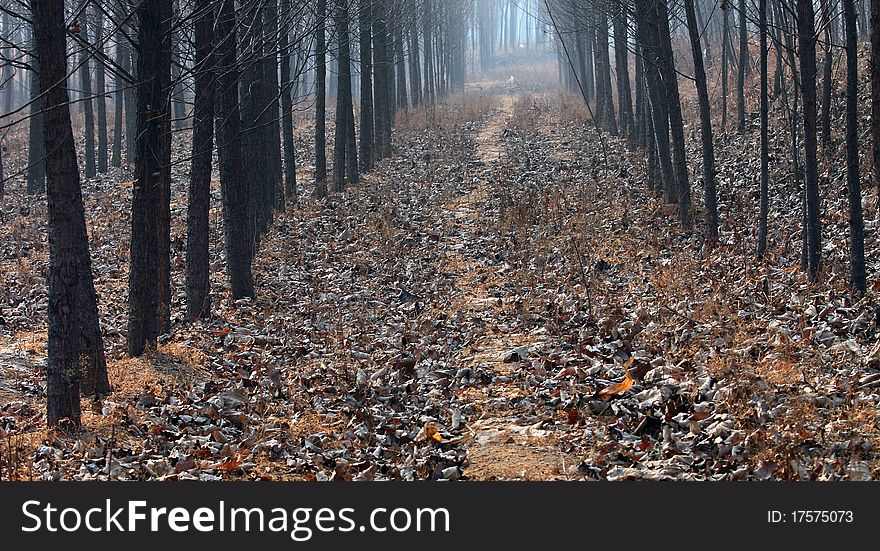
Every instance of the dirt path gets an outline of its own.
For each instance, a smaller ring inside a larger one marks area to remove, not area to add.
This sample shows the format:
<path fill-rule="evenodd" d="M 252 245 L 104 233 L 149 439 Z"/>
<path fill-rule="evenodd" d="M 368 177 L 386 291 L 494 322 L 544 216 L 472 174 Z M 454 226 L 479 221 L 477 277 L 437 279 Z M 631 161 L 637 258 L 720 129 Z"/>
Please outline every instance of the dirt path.
<path fill-rule="evenodd" d="M 452 359 L 457 365 L 477 371 L 486 369 L 497 377 L 491 387 L 466 387 L 459 391 L 464 401 L 474 403 L 479 413 L 478 419 L 470 424 L 471 433 L 467 443 L 468 461 L 464 474 L 471 480 L 513 479 L 544 480 L 564 477 L 566 466 L 550 433 L 537 425 L 522 425 L 516 410 L 498 407 L 501 402 L 526 398 L 530 392 L 515 385 L 512 371 L 521 361 L 529 361 L 529 347 L 535 344 L 535 336 L 516 330 L 508 330 L 500 320 L 512 306 L 501 297 L 491 296 L 490 288 L 505 277 L 497 260 L 488 258 L 477 261 L 461 253 L 479 246 L 483 216 L 493 186 L 504 186 L 505 178 L 500 174 L 509 160 L 502 139 L 503 132 L 514 115 L 515 95 L 500 95 L 498 109 L 475 136 L 477 166 L 474 186 L 469 192 L 450 201 L 444 208 L 453 240 L 449 245 L 446 263 L 463 274 L 457 280 L 458 295 L 453 298 L 449 307 L 451 313 L 460 319 L 485 325 L 487 331 L 473 340 Z"/>

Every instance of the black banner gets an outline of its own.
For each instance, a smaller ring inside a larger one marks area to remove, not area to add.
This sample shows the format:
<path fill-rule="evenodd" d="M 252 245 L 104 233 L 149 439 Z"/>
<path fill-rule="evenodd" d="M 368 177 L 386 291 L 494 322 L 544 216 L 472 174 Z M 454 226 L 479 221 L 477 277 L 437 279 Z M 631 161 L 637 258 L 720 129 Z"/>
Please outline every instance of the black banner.
<path fill-rule="evenodd" d="M 358 545 L 376 548 L 452 549 L 456 546 L 520 549 L 541 546 L 639 545 L 652 543 L 685 548 L 707 545 L 778 541 L 814 548 L 821 543 L 840 543 L 876 532 L 880 486 L 870 483 L 306 483 L 179 483 L 0 483 L 0 525 L 7 550 L 13 545 L 58 545 L 97 548 L 107 545 L 132 547 L 209 545 L 209 549 L 237 549 L 254 545 L 271 545 L 273 549 Z"/>

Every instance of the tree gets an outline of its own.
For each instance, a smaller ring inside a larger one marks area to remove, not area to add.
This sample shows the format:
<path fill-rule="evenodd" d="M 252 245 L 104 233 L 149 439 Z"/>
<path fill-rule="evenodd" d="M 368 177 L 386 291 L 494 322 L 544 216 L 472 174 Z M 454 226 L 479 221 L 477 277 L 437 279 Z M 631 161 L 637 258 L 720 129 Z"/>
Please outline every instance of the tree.
<path fill-rule="evenodd" d="M 694 0 L 684 0 L 685 12 L 694 63 L 695 75 L 695 83 L 698 95 L 701 130 L 704 178 L 706 217 L 706 232 L 707 242 L 711 245 L 717 241 L 718 233 L 718 219 L 715 174 L 715 164 L 711 117 L 706 76 L 700 42 L 700 29 L 697 23 L 694 6 Z"/>
<path fill-rule="evenodd" d="M 666 99 L 666 90 L 662 83 L 658 68 L 660 63 L 659 31 L 656 14 L 652 4 L 654 0 L 635 0 L 636 33 L 643 59 L 643 65 L 650 106 L 651 122 L 653 126 L 652 137 L 656 148 L 662 179 L 663 199 L 668 203 L 674 203 L 677 199 L 676 180 L 672 162 L 669 133 L 668 103 Z"/>
<path fill-rule="evenodd" d="M 138 10 L 138 65 L 137 120 L 136 163 L 132 202 L 131 267 L 129 277 L 129 322 L 128 351 L 131 356 L 140 356 L 148 348 L 155 348 L 160 329 L 162 283 L 163 225 L 164 204 L 168 199 L 166 190 L 166 155 L 170 153 L 170 132 L 166 125 L 170 120 L 170 71 L 171 59 L 170 36 L 171 0 L 157 0 L 141 4 Z"/>
<path fill-rule="evenodd" d="M 871 24 L 870 41 L 871 49 L 871 98 L 880 98 L 880 0 L 870 0 Z M 880 196 L 880 124 L 872 124 L 872 150 L 874 185 Z M 872 121 L 880 121 L 880 101 L 871 101 L 871 113 Z M 878 211 L 880 211 L 880 201 L 878 201 Z"/>
<path fill-rule="evenodd" d="M 252 263 L 254 251 L 254 237 L 249 220 L 252 197 L 249 181 L 242 172 L 241 125 L 240 107 L 237 94 L 240 78 L 240 71 L 237 59 L 237 25 L 234 8 L 235 0 L 220 0 L 218 8 L 216 35 L 218 42 L 216 48 L 218 76 L 216 126 L 217 145 L 224 221 L 224 233 L 228 275 L 233 298 L 255 297 Z"/>
<path fill-rule="evenodd" d="M 673 157 L 673 164 L 677 181 L 675 187 L 679 208 L 679 216 L 682 227 L 686 229 L 690 227 L 690 189 L 684 135 L 684 128 L 678 84 L 678 76 L 675 66 L 669 23 L 669 17 L 667 9 L 667 0 L 654 0 L 656 15 L 659 25 L 659 33 L 660 71 L 663 85 L 666 89 L 666 99 L 668 103 L 669 124 Z"/>
<path fill-rule="evenodd" d="M 760 176 L 759 221 L 757 251 L 757 256 L 763 260 L 767 247 L 769 200 L 769 144 L 768 140 L 769 114 L 768 87 L 767 11 L 767 0 L 759 0 L 760 65 L 760 137 L 761 141 L 760 148 Z"/>
<path fill-rule="evenodd" d="M 46 158 L 49 235 L 49 278 L 47 385 L 47 423 L 51 426 L 67 423 L 73 426 L 79 425 L 81 417 L 80 400 L 81 380 L 95 392 L 109 393 L 102 340 L 97 318 L 97 304 L 93 284 L 87 232 L 69 107 L 70 101 L 67 87 L 66 34 L 63 0 L 45 0 L 32 3 L 36 49 L 40 71 Z M 83 342 L 87 335 L 91 340 Z"/>
<path fill-rule="evenodd" d="M 375 135 L 375 154 L 378 159 L 384 158 L 390 154 L 391 129 L 393 122 L 393 116 L 391 110 L 392 100 L 389 92 L 392 82 L 390 71 L 391 62 L 388 56 L 389 47 L 388 40 L 387 13 L 387 0 L 374 0 L 372 4 L 374 75 Z M 429 98 L 433 98 L 434 91 L 433 82 L 428 92 Z"/>
<path fill-rule="evenodd" d="M 721 84 L 722 88 L 721 95 L 722 108 L 721 127 L 722 131 L 726 129 L 727 124 L 728 102 L 728 85 L 730 40 L 729 35 L 729 19 L 730 5 L 729 0 L 721 0 L 720 8 L 722 12 L 722 69 Z"/>
<path fill-rule="evenodd" d="M 858 51 L 855 0 L 843 0 L 846 41 L 847 64 L 846 115 L 846 150 L 849 209 L 850 267 L 850 283 L 854 290 L 861 293 L 866 292 L 866 277 L 864 239 L 864 227 L 862 210 L 859 165 L 858 122 Z"/>
<path fill-rule="evenodd" d="M 289 22 L 290 0 L 281 0 L 279 6 L 281 21 L 279 50 L 281 57 L 281 91 L 282 133 L 283 141 L 285 196 L 290 203 L 297 203 L 296 155 L 294 137 L 293 110 L 293 83 L 291 79 L 291 61 L 294 53 L 290 47 L 290 27 Z"/>
<path fill-rule="evenodd" d="M 812 0 L 797 0 L 798 53 L 800 68 L 800 86 L 803 103 L 804 151 L 805 228 L 808 278 L 811 283 L 818 282 L 821 256 L 820 202 L 818 182 L 817 140 L 816 73 L 816 54 L 815 17 Z"/>
<path fill-rule="evenodd" d="M 97 116 L 97 172 L 102 174 L 108 171 L 108 141 L 106 103 L 105 96 L 106 88 L 104 63 L 99 60 L 95 65 L 95 100 Z M 103 10 L 97 9 L 95 20 L 95 47 L 99 52 L 103 52 L 104 28 Z"/>
<path fill-rule="evenodd" d="M 46 178 L 44 125 L 41 102 L 39 98 L 40 92 L 39 62 L 37 58 L 33 59 L 34 69 L 31 73 L 30 80 L 31 103 L 29 109 L 29 133 L 28 152 L 27 191 L 28 195 L 36 195 L 44 192 L 46 188 Z"/>
<path fill-rule="evenodd" d="M 316 17 L 315 61 L 316 79 L 315 89 L 316 99 L 315 128 L 314 132 L 315 144 L 315 193 L 318 198 L 323 198 L 327 195 L 326 136 L 326 27 L 327 5 L 326 0 L 317 0 Z"/>
<path fill-rule="evenodd" d="M 357 179 L 357 154 L 356 149 L 352 148 L 350 140 L 354 139 L 352 95 L 351 86 L 349 16 L 347 0 L 336 0 L 335 11 L 335 16 L 337 31 L 338 48 L 339 84 L 337 96 L 335 135 L 333 165 L 333 175 L 336 192 L 343 192 L 345 188 L 346 167 L 354 166 L 354 178 Z M 350 169 L 348 179 L 352 181 Z"/>
<path fill-rule="evenodd" d="M 215 90 L 216 82 L 214 63 L 214 9 L 212 0 L 197 0 L 194 8 L 195 20 L 195 95 L 191 171 L 188 199 L 187 222 L 186 284 L 187 300 L 187 319 L 193 320 L 209 316 L 211 310 L 209 248 L 209 216 L 213 145 Z"/>
<path fill-rule="evenodd" d="M 620 128 L 627 137 L 630 146 L 634 145 L 636 138 L 635 128 L 632 110 L 632 103 L 629 72 L 627 35 L 628 31 L 628 20 L 629 0 L 622 2 L 620 7 L 613 16 L 613 26 L 615 57 L 615 63 L 617 83 Z"/>
<path fill-rule="evenodd" d="M 82 102 L 84 115 L 85 134 L 84 173 L 86 178 L 93 178 L 96 174 L 96 158 L 95 125 L 91 84 L 90 63 L 92 55 L 88 48 L 83 48 L 81 52 L 80 65 L 80 85 L 83 98 Z M 89 44 L 88 26 L 88 6 L 81 13 L 82 21 L 78 21 L 82 43 Z"/>
<path fill-rule="evenodd" d="M 745 116 L 745 82 L 748 60 L 748 40 L 746 10 L 746 0 L 738 0 L 739 24 L 739 52 L 737 80 L 737 97 L 738 133 L 744 133 L 746 121 Z"/>
<path fill-rule="evenodd" d="M 359 19 L 360 75 L 360 141 L 359 158 L 362 172 L 372 170 L 373 162 L 374 120 L 373 92 L 372 29 L 372 20 L 373 0 L 361 0 Z"/>

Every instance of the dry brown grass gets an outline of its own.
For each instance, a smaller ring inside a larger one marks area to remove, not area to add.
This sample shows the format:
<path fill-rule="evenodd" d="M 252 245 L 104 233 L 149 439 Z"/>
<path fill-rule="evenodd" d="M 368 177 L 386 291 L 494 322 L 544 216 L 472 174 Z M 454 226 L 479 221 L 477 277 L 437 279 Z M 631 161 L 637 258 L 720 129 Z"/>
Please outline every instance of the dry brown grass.
<path fill-rule="evenodd" d="M 441 100 L 437 101 L 434 105 L 412 108 L 398 112 L 395 127 L 398 132 L 418 132 L 435 129 L 449 129 L 455 127 L 477 122 L 487 115 L 496 105 L 496 97 L 490 93 L 481 93 L 477 91 L 453 94 Z"/>

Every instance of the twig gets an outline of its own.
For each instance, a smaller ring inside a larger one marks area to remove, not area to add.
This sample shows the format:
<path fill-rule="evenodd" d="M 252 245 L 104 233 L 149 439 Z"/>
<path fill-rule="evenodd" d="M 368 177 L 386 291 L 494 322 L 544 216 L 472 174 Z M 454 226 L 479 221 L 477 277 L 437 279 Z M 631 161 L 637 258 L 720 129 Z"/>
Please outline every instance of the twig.
<path fill-rule="evenodd" d="M 586 275 L 585 270 L 580 251 L 574 238 L 571 236 L 570 241 L 575 252 L 579 267 L 581 277 L 586 293 L 588 313 L 588 321 L 593 321 L 592 303 L 589 284 Z"/>

